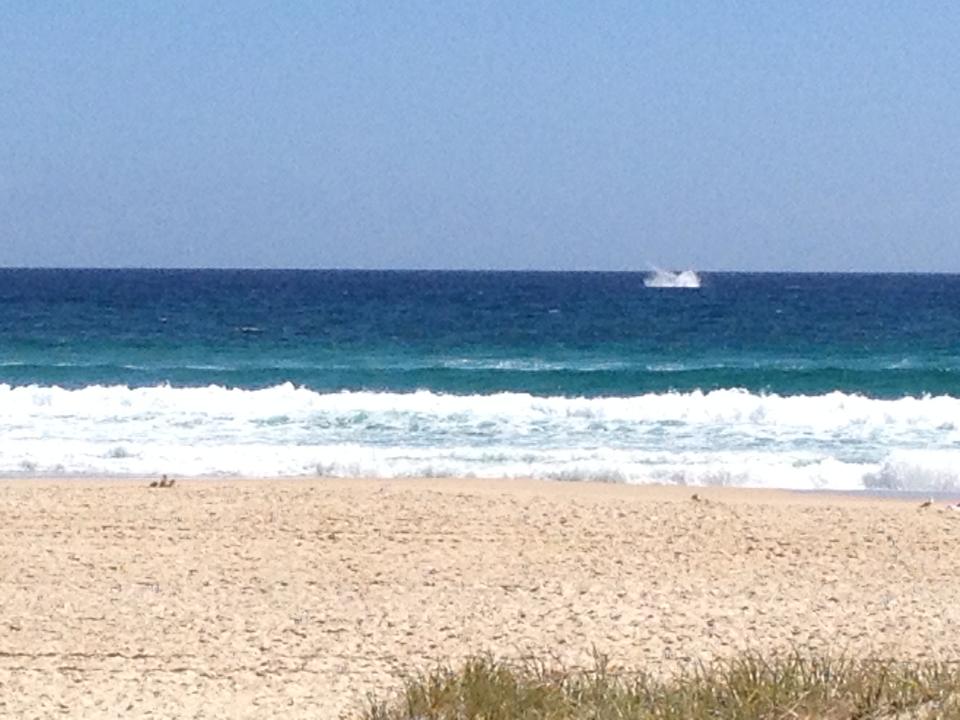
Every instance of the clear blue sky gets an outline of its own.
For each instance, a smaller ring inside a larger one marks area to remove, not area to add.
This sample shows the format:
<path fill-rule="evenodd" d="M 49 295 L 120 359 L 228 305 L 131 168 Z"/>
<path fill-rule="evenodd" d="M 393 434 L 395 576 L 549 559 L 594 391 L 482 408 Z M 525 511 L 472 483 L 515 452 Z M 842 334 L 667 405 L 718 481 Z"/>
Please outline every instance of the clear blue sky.
<path fill-rule="evenodd" d="M 648 261 L 675 267 L 758 270 L 960 270 L 960 5 L 950 2 L 731 2 L 589 2 L 529 1 L 281 2 L 66 2 L 6 0 L 0 7 L 0 265 L 79 266 L 645 269 Z"/>

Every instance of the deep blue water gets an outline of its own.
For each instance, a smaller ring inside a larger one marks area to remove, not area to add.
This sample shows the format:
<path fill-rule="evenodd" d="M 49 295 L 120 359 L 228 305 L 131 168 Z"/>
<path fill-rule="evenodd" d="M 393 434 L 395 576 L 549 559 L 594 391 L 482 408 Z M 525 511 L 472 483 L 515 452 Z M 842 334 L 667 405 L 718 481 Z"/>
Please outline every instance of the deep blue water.
<path fill-rule="evenodd" d="M 653 392 L 740 388 L 763 393 L 808 394 L 839 390 L 876 397 L 960 393 L 960 275 L 704 274 L 700 290 L 644 288 L 642 273 L 80 270 L 0 270 L 0 383 L 52 385 L 73 388 L 94 384 L 267 387 L 286 382 L 320 391 L 353 390 L 405 391 L 423 389 L 459 395 L 508 391 L 550 396 L 627 396 Z"/>

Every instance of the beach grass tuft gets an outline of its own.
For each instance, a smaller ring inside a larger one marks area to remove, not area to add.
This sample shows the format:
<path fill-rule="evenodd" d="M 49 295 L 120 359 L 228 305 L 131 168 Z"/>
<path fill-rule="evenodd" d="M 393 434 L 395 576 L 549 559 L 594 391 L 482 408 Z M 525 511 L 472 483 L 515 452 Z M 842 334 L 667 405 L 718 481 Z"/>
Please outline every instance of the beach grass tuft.
<path fill-rule="evenodd" d="M 691 720 L 709 719 L 754 720 L 792 719 L 801 720 L 924 720 L 960 718 L 960 666 L 937 662 L 924 664 L 808 658 L 798 655 L 768 660 L 758 655 L 746 655 L 681 673 L 665 679 L 645 674 L 627 674 L 611 670 L 604 657 L 597 657 L 594 670 L 566 671 L 538 661 L 510 662 L 487 656 L 473 657 L 457 668 L 441 667 L 408 679 L 400 693 L 389 700 L 371 698 L 363 720 Z"/>

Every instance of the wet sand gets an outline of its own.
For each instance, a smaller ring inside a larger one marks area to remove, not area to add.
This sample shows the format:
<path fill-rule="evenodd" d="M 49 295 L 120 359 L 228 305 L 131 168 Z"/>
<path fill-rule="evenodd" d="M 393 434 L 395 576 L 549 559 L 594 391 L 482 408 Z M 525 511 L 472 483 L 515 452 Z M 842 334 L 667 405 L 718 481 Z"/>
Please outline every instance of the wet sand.
<path fill-rule="evenodd" d="M 405 673 L 484 650 L 511 657 L 533 654 L 573 665 L 590 665 L 594 647 L 623 668 L 661 670 L 742 651 L 842 653 L 865 657 L 960 660 L 960 513 L 914 501 L 725 489 L 672 488 L 523 481 L 229 480 L 180 481 L 171 489 L 149 489 L 145 480 L 0 480 L 0 717 L 161 717 L 338 718 L 356 709 L 369 692 L 387 693 Z"/>

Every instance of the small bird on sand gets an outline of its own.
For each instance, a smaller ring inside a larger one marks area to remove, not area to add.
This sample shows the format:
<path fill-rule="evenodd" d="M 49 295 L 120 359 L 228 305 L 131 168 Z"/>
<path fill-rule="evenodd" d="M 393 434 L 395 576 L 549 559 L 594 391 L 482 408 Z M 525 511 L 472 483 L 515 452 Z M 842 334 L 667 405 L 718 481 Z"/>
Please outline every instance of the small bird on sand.
<path fill-rule="evenodd" d="M 932 498 L 927 500 L 920 504 L 919 509 L 923 509 L 929 507 L 933 504 L 933 500 Z"/>
<path fill-rule="evenodd" d="M 699 502 L 701 501 L 701 497 L 696 493 L 695 493 L 691 496 L 691 500 L 695 502 Z"/>
<path fill-rule="evenodd" d="M 158 482 L 159 481 L 154 480 L 149 483 L 149 487 L 151 488 L 155 488 L 160 486 Z"/>
<path fill-rule="evenodd" d="M 168 488 L 173 487 L 175 481 L 168 478 L 167 474 L 163 474 L 159 483 L 151 483 L 151 487 Z"/>

